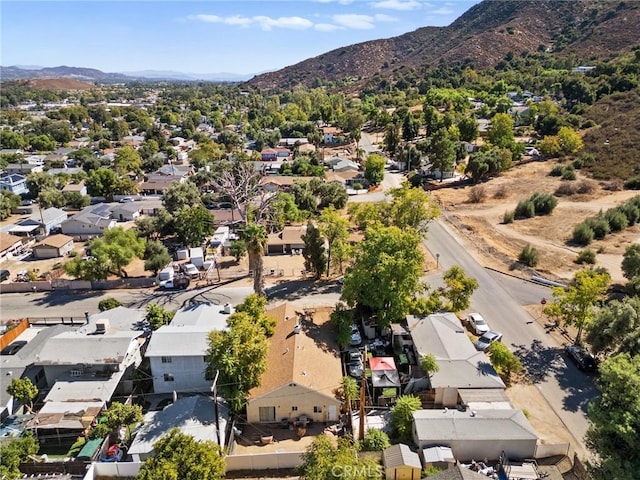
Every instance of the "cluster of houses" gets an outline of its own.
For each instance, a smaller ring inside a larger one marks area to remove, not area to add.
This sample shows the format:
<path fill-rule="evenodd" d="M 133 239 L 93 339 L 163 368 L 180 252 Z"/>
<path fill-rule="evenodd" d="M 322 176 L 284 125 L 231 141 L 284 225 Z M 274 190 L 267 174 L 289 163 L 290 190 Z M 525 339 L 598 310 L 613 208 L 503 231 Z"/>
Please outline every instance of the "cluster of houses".
<path fill-rule="evenodd" d="M 14 435 L 27 428 L 45 445 L 67 445 L 86 435 L 103 410 L 113 401 L 127 402 L 139 395 L 150 408 L 130 445 L 128 461 L 136 465 L 153 454 L 153 443 L 174 426 L 200 440 L 212 440 L 225 448 L 227 469 L 293 467 L 302 463 L 300 444 L 282 441 L 274 451 L 264 446 L 298 427 L 299 436 L 335 431 L 335 425 L 344 426 L 346 407 L 338 393 L 345 371 L 329 320 L 330 308 L 300 312 L 290 303 L 281 303 L 266 312 L 277 321 L 260 384 L 248 393 L 245 418 L 232 418 L 212 376 L 207 374 L 208 333 L 227 329 L 227 320 L 234 310 L 231 305 L 194 304 L 178 310 L 170 323 L 152 332 L 145 318 L 145 310 L 120 307 L 93 315 L 87 314 L 81 325 L 37 326 L 24 320 L 0 338 L 2 346 L 16 339 L 28 341 L 15 355 L 1 357 L 0 374 L 4 380 L 28 377 L 40 390 L 39 408 L 32 414 L 14 415 L 18 406 L 4 389 L 0 393 L 2 417 L 10 417 Z M 458 318 L 450 312 L 421 317 L 408 317 L 404 323 L 392 325 L 387 340 L 389 350 L 369 359 L 374 387 L 395 385 L 397 394 L 412 394 L 420 397 L 423 407 L 413 413 L 412 445 L 395 445 L 383 453 L 388 478 L 419 478 L 424 467 L 459 469 L 458 462 L 484 459 L 485 463 L 507 458 L 530 459 L 538 457 L 539 438 L 523 412 L 513 407 L 504 393 L 505 386 L 485 355 L 474 348 Z M 430 377 L 421 372 L 418 358 L 429 353 L 434 355 L 440 369 Z M 391 429 L 388 417 L 375 416 L 377 408 L 365 416 L 365 428 Z M 320 427 L 300 432 L 300 424 Z M 152 391 L 140 391 L 145 378 Z M 134 374 L 143 365 L 148 376 Z M 346 428 L 358 433 L 357 421 Z M 99 444 L 90 460 L 99 459 Z"/>

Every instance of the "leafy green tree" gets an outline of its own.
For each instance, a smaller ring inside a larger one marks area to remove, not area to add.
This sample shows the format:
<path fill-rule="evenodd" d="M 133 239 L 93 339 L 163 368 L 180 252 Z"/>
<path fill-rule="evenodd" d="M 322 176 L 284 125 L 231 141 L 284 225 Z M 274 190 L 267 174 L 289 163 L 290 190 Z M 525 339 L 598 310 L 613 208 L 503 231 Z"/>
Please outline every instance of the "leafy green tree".
<path fill-rule="evenodd" d="M 384 177 L 384 170 L 386 163 L 385 158 L 380 155 L 374 154 L 370 154 L 367 158 L 365 162 L 364 169 L 364 175 L 367 180 L 373 185 L 377 185 L 381 183 Z"/>
<path fill-rule="evenodd" d="M 210 331 L 208 338 L 209 347 L 207 353 L 207 378 L 214 378 L 217 370 L 220 373 L 218 383 L 234 411 L 239 412 L 248 393 L 251 389 L 260 385 L 260 379 L 266 368 L 266 357 L 269 347 L 263 327 L 255 323 L 248 314 L 240 314 L 227 331 Z"/>
<path fill-rule="evenodd" d="M 342 209 L 347 205 L 348 195 L 345 189 L 337 183 L 333 182 L 328 183 L 317 181 L 315 179 L 310 182 L 312 186 L 314 193 L 319 199 L 318 209 L 323 209 L 331 206 L 338 210 Z"/>
<path fill-rule="evenodd" d="M 118 402 L 113 402 L 103 414 L 104 421 L 112 430 L 125 425 L 129 430 L 129 426 L 143 421 L 142 407 L 138 405 L 129 405 Z"/>
<path fill-rule="evenodd" d="M 348 230 L 349 224 L 348 220 L 340 215 L 340 214 L 332 205 L 322 211 L 318 219 L 320 232 L 327 242 L 327 265 L 326 269 L 327 275 L 329 275 L 333 251 L 337 244 L 343 244 L 347 241 L 349 234 Z"/>
<path fill-rule="evenodd" d="M 575 325 L 578 329 L 574 344 L 580 344 L 582 330 L 590 324 L 595 317 L 598 303 L 601 299 L 607 288 L 611 279 L 608 273 L 595 270 L 580 270 L 574 275 L 573 284 L 566 288 L 562 287 L 552 287 L 553 301 L 547 304 L 543 310 L 545 314 L 568 325 Z"/>
<path fill-rule="evenodd" d="M 421 237 L 411 229 L 404 231 L 395 226 L 389 227 L 374 226 L 367 229 L 364 239 L 358 246 L 353 267 L 345 274 L 342 298 L 351 306 L 358 304 L 373 311 L 377 315 L 379 326 L 384 327 L 405 317 L 415 296 L 425 288 L 420 281 L 424 264 L 424 256 L 420 247 Z"/>
<path fill-rule="evenodd" d="M 126 146 L 117 150 L 115 156 L 114 165 L 116 172 L 120 175 L 124 175 L 133 172 L 137 174 L 142 173 L 141 166 L 141 158 L 139 153 L 130 146 Z"/>
<path fill-rule="evenodd" d="M 0 129 L 0 143 L 4 149 L 23 149 L 27 146 L 27 142 L 22 134 L 6 129 Z"/>
<path fill-rule="evenodd" d="M 455 165 L 456 151 L 456 145 L 445 128 L 439 128 L 431 137 L 427 149 L 432 171 L 436 169 L 441 173 L 440 180 L 443 180 L 442 174 L 452 171 Z"/>
<path fill-rule="evenodd" d="M 356 380 L 349 376 L 345 376 L 342 380 L 339 390 L 338 394 L 346 403 L 350 411 L 350 401 L 358 398 L 359 394 L 359 386 Z"/>
<path fill-rule="evenodd" d="M 6 390 L 9 395 L 13 396 L 15 400 L 26 406 L 29 412 L 32 412 L 33 408 L 33 401 L 37 396 L 39 392 L 38 388 L 35 386 L 29 378 L 26 377 L 21 379 L 13 378 Z"/>
<path fill-rule="evenodd" d="M 156 330 L 162 326 L 169 324 L 175 315 L 175 312 L 169 311 L 162 306 L 156 303 L 152 303 L 147 305 L 146 310 L 145 320 L 151 325 L 152 330 Z"/>
<path fill-rule="evenodd" d="M 123 306 L 124 304 L 116 299 L 111 297 L 103 299 L 99 302 L 98 307 L 99 311 L 102 312 L 116 308 L 120 306 Z"/>
<path fill-rule="evenodd" d="M 475 278 L 467 277 L 463 269 L 459 265 L 454 265 L 444 273 L 443 279 L 446 286 L 443 290 L 443 295 L 449 302 L 445 308 L 450 311 L 459 312 L 467 309 L 470 305 L 470 300 L 473 293 L 478 287 L 478 283 Z"/>
<path fill-rule="evenodd" d="M 90 201 L 89 197 L 87 195 L 83 195 L 79 192 L 75 191 L 64 191 L 63 194 L 65 205 L 71 208 L 79 210 L 89 205 Z"/>
<path fill-rule="evenodd" d="M 3 220 L 9 217 L 13 209 L 17 208 L 21 203 L 21 198 L 17 195 L 7 190 L 2 190 L 0 193 L 0 220 Z"/>
<path fill-rule="evenodd" d="M 194 207 L 202 204 L 201 193 L 193 182 L 184 182 L 182 183 L 173 183 L 164 193 L 163 203 L 168 212 L 174 214 L 184 207 Z"/>
<path fill-rule="evenodd" d="M 54 187 L 55 188 L 48 188 L 41 190 L 37 198 L 37 201 L 41 208 L 45 209 L 52 207 L 61 208 L 66 205 L 66 200 L 63 192 L 58 189 Z"/>
<path fill-rule="evenodd" d="M 460 132 L 460 140 L 462 141 L 471 142 L 475 141 L 479 134 L 479 129 L 477 120 L 472 117 L 466 116 L 461 118 L 457 125 Z"/>
<path fill-rule="evenodd" d="M 330 321 L 336 333 L 336 340 L 340 348 L 343 349 L 349 346 L 351 334 L 351 326 L 353 322 L 353 317 L 351 312 L 344 303 L 340 302 L 336 304 L 335 310 L 330 314 Z"/>
<path fill-rule="evenodd" d="M 394 157 L 400 143 L 400 129 L 399 125 L 395 123 L 390 123 L 392 124 L 387 125 L 385 132 L 384 141 L 385 151 L 387 151 L 391 157 Z"/>
<path fill-rule="evenodd" d="M 400 441 L 408 443 L 411 441 L 413 418 L 413 413 L 422 407 L 420 399 L 417 397 L 409 395 L 405 395 L 398 398 L 396 403 L 391 410 L 393 428 Z"/>
<path fill-rule="evenodd" d="M 231 244 L 230 248 L 230 252 L 232 256 L 234 256 L 237 263 L 247 254 L 247 246 L 245 241 L 241 240 L 234 240 Z"/>
<path fill-rule="evenodd" d="M 508 348 L 508 347 L 501 342 L 493 342 L 488 349 L 488 354 L 492 364 L 498 373 L 504 376 L 506 383 L 509 383 L 512 373 L 519 373 L 524 368 L 519 358 L 512 352 Z"/>
<path fill-rule="evenodd" d="M 303 463 L 299 470 L 302 478 L 310 480 L 367 480 L 379 476 L 380 468 L 376 461 L 369 457 L 358 455 L 358 447 L 350 437 L 339 438 L 336 446 L 333 440 L 324 433 L 316 437 L 303 456 Z"/>
<path fill-rule="evenodd" d="M 561 127 L 559 130 L 557 135 L 561 149 L 564 154 L 572 154 L 577 152 L 582 149 L 583 145 L 582 139 L 578 133 L 570 127 Z"/>
<path fill-rule="evenodd" d="M 488 134 L 488 139 L 491 144 L 503 148 L 510 148 L 514 142 L 514 120 L 508 113 L 498 113 L 492 118 Z"/>
<path fill-rule="evenodd" d="M 286 192 L 278 192 L 273 200 L 269 204 L 266 216 L 267 216 L 267 224 L 271 232 L 272 231 L 280 231 L 288 224 L 299 221 L 303 216 L 296 203 L 294 195 Z"/>
<path fill-rule="evenodd" d="M 28 141 L 32 149 L 39 152 L 49 152 L 54 150 L 57 145 L 55 140 L 48 135 L 44 134 L 38 135 L 32 135 L 28 136 Z"/>
<path fill-rule="evenodd" d="M 145 260 L 144 266 L 145 270 L 150 271 L 155 275 L 162 269 L 172 261 L 172 258 L 164 244 L 157 240 L 147 240 L 143 259 Z"/>
<path fill-rule="evenodd" d="M 424 355 L 420 358 L 420 365 L 422 369 L 425 373 L 427 377 L 431 378 L 431 376 L 439 371 L 439 366 L 435 357 L 432 353 Z"/>
<path fill-rule="evenodd" d="M 221 480 L 225 478 L 225 464 L 223 454 L 219 445 L 211 441 L 198 441 L 188 434 L 182 433 L 175 427 L 153 445 L 154 455 L 144 461 L 135 479 L 140 480 L 177 480 L 181 479 L 202 480 Z"/>
<path fill-rule="evenodd" d="M 261 326 L 268 337 L 272 336 L 275 330 L 276 324 L 275 319 L 266 314 L 266 310 L 267 300 L 264 296 L 253 293 L 246 297 L 244 301 L 236 306 L 236 312 L 241 313 L 246 313 L 250 318 L 252 322 Z M 234 322 L 233 315 L 228 319 L 229 327 Z"/>
<path fill-rule="evenodd" d="M 240 231 L 240 238 L 246 243 L 249 260 L 249 270 L 253 273 L 254 283 L 253 281 L 254 292 L 263 295 L 264 293 L 264 277 L 263 256 L 266 248 L 267 236 L 266 230 L 264 226 L 256 223 L 249 223 Z"/>
<path fill-rule="evenodd" d="M 325 246 L 325 239 L 322 237 L 320 229 L 313 224 L 310 220 L 308 223 L 306 232 L 302 237 L 305 247 L 303 253 L 305 269 L 314 273 L 316 279 L 320 278 L 327 268 L 327 256 Z"/>
<path fill-rule="evenodd" d="M 93 240 L 90 244 L 92 254 L 91 258 L 84 260 L 78 257 L 64 264 L 65 271 L 73 276 L 87 280 L 105 280 L 110 273 L 122 277 L 127 275 L 123 268 L 130 263 L 134 257 L 142 258 L 145 250 L 145 239 L 137 237 L 135 230 L 131 229 L 126 231 L 118 227 L 105 231 L 103 237 Z"/>
<path fill-rule="evenodd" d="M 424 190 L 417 188 L 412 188 L 407 182 L 403 182 L 402 187 L 390 190 L 391 202 L 388 208 L 384 208 L 384 204 L 380 204 L 383 208 L 382 218 L 386 218 L 387 224 L 394 225 L 403 230 L 412 229 L 424 236 L 427 231 L 429 222 L 438 216 L 440 212 L 438 207 L 435 203 Z"/>
<path fill-rule="evenodd" d="M 113 170 L 101 167 L 95 170 L 90 171 L 85 182 L 89 196 L 104 197 L 109 201 L 113 201 L 113 197 L 119 190 L 119 178 Z"/>
<path fill-rule="evenodd" d="M 39 446 L 37 441 L 31 432 L 27 431 L 21 437 L 8 440 L 0 444 L 0 478 L 5 478 L 8 480 L 16 480 L 24 477 L 19 468 L 20 464 L 29 460 L 30 455 L 34 455 L 39 451 Z"/>
<path fill-rule="evenodd" d="M 173 224 L 178 239 L 186 246 L 196 246 L 201 245 L 207 236 L 212 234 L 215 230 L 214 225 L 214 219 L 208 209 L 201 204 L 197 204 L 193 206 L 184 206 L 175 212 Z"/>
<path fill-rule="evenodd" d="M 623 480 L 634 480 L 640 468 L 640 406 L 640 355 L 630 356 L 627 352 L 610 358 L 600 365 L 597 383 L 600 394 L 589 406 L 588 415 L 591 424 L 587 432 L 587 445 L 597 453 L 598 460 L 591 473 L 596 480 L 612 479 Z"/>
<path fill-rule="evenodd" d="M 618 353 L 628 353 L 632 356 L 640 355 L 640 297 L 634 296 L 612 301 L 598 311 L 592 323 L 586 327 L 586 339 L 595 353 L 613 354 Z"/>
<path fill-rule="evenodd" d="M 640 275 L 640 244 L 632 244 L 626 248 L 624 253 L 621 267 L 624 275 L 626 279 L 631 279 Z"/>
<path fill-rule="evenodd" d="M 390 443 L 388 435 L 383 431 L 379 429 L 373 428 L 368 428 L 365 434 L 364 438 L 362 442 L 362 449 L 365 451 L 381 451 L 389 447 Z"/>
<path fill-rule="evenodd" d="M 29 191 L 30 196 L 35 198 L 39 195 L 42 190 L 51 189 L 56 189 L 55 181 L 54 177 L 45 172 L 32 172 L 26 175 L 26 184 Z"/>

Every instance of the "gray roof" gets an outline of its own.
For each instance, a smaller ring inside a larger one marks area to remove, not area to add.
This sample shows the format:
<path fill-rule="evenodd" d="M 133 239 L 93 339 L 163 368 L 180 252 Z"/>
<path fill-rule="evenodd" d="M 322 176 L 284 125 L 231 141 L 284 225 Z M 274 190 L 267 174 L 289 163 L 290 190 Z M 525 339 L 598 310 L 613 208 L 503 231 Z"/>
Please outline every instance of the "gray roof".
<path fill-rule="evenodd" d="M 227 321 L 229 314 L 224 314 L 222 306 L 211 304 L 213 303 L 202 303 L 193 305 L 178 310 L 169 325 L 173 327 L 187 326 L 200 327 L 207 332 L 214 330 L 225 330 L 228 328 Z"/>
<path fill-rule="evenodd" d="M 61 218 L 66 219 L 68 216 L 67 212 L 61 209 L 53 207 L 50 207 L 33 214 L 28 218 L 40 224 L 44 221 L 44 224 L 48 224 L 57 220 Z"/>
<path fill-rule="evenodd" d="M 469 358 L 463 359 L 448 360 L 438 359 L 437 363 L 440 369 L 431 376 L 431 384 L 433 388 L 457 388 L 480 389 L 488 388 L 491 389 L 504 389 L 505 385 L 491 364 L 487 356 L 482 352 L 475 351 Z"/>
<path fill-rule="evenodd" d="M 396 444 L 383 450 L 383 462 L 386 469 L 404 466 L 408 466 L 420 469 L 421 471 L 422 467 L 418 454 L 410 450 L 408 446 L 404 444 Z"/>
<path fill-rule="evenodd" d="M 462 467 L 458 465 L 429 477 L 430 480 L 487 480 L 488 477 L 479 473 L 473 471 L 469 469 Z"/>
<path fill-rule="evenodd" d="M 225 443 L 224 434 L 228 417 L 228 407 L 218 398 L 219 423 L 221 438 L 218 438 L 215 416 L 214 398 L 206 396 L 190 396 L 181 398 L 158 412 L 150 412 L 145 415 L 144 422 L 140 428 L 131 446 L 128 450 L 128 454 L 147 454 L 153 452 L 153 445 L 172 428 L 177 428 L 183 433 L 190 435 L 197 441 L 212 441 L 221 445 Z"/>
<path fill-rule="evenodd" d="M 486 441 L 499 440 L 537 440 L 538 436 L 529 422 L 521 411 L 512 409 L 496 410 L 460 411 L 455 409 L 439 410 L 419 410 L 413 413 L 416 432 L 420 443 L 432 443 L 436 444 L 459 440 L 482 440 Z"/>
<path fill-rule="evenodd" d="M 116 331 L 103 334 L 94 335 L 75 332 L 65 332 L 52 337 L 43 347 L 34 363 L 38 365 L 71 365 L 84 364 L 95 365 L 120 364 L 124 361 L 131 344 L 141 333 L 140 331 Z"/>
<path fill-rule="evenodd" d="M 433 354 L 436 359 L 464 359 L 468 358 L 477 352 L 467 335 L 463 326 L 455 314 L 450 312 L 433 314 L 425 317 L 407 316 L 407 325 L 418 355 Z"/>
<path fill-rule="evenodd" d="M 125 372 L 125 369 L 110 373 L 108 377 L 102 376 L 99 372 L 99 368 L 90 367 L 81 371 L 77 371 L 72 374 L 70 370 L 56 378 L 54 385 L 52 386 L 44 400 L 46 402 L 77 402 L 81 401 L 92 402 L 108 402 L 112 397 Z"/>
<path fill-rule="evenodd" d="M 94 314 L 89 317 L 89 323 L 77 329 L 79 333 L 89 334 L 95 332 L 98 320 L 108 320 L 109 325 L 109 329 L 125 331 L 144 331 L 143 324 L 146 314 L 145 309 L 137 309 L 120 306 L 115 308 Z"/>
<path fill-rule="evenodd" d="M 166 325 L 153 332 L 147 349 L 145 355 L 147 357 L 170 356 L 183 356 L 188 357 L 205 355 L 209 347 L 208 338 L 208 334 L 210 330 L 206 330 L 200 327 L 188 326 L 175 327 Z"/>
<path fill-rule="evenodd" d="M 107 226 L 114 220 L 111 220 L 111 213 L 110 206 L 104 203 L 100 203 L 95 205 L 91 205 L 85 208 L 68 219 L 67 221 L 72 220 L 91 225 L 103 225 Z"/>

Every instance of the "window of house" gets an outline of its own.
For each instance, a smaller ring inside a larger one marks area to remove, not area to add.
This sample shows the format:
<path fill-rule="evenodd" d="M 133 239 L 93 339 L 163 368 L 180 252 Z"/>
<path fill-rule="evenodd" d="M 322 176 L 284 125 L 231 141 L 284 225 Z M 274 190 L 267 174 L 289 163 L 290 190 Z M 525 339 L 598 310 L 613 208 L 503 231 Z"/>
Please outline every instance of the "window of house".
<path fill-rule="evenodd" d="M 259 407 L 259 421 L 262 422 L 274 422 L 275 420 L 275 407 L 273 406 L 270 406 L 266 407 Z"/>
<path fill-rule="evenodd" d="M 314 406 L 314 413 L 322 413 L 322 407 L 320 406 Z"/>
<path fill-rule="evenodd" d="M 166 374 L 165 372 L 164 377 L 164 381 L 167 382 L 173 382 L 174 380 L 174 378 L 172 374 Z"/>
<path fill-rule="evenodd" d="M 172 357 L 168 356 L 162 356 L 161 359 L 161 363 L 172 363 Z"/>
<path fill-rule="evenodd" d="M 298 410 L 298 407 L 296 406 L 292 406 L 291 409 L 291 411 L 295 411 L 294 412 Z"/>

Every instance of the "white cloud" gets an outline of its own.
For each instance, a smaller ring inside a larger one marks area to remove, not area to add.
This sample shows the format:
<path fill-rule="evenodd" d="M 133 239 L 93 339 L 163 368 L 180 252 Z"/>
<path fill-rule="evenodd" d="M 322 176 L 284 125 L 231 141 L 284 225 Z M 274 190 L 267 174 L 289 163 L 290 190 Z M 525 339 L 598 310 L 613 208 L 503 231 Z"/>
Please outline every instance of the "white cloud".
<path fill-rule="evenodd" d="M 383 0 L 372 3 L 373 8 L 406 11 L 422 8 L 422 4 L 415 0 Z"/>
<path fill-rule="evenodd" d="M 339 14 L 332 17 L 333 21 L 339 25 L 347 28 L 360 30 L 371 29 L 375 28 L 375 22 L 388 22 L 397 20 L 393 17 L 382 14 L 377 14 L 373 16 L 369 15 L 351 14 Z"/>
<path fill-rule="evenodd" d="M 431 13 L 439 15 L 449 15 L 454 13 L 454 11 L 452 8 L 448 7 L 445 6 L 432 11 Z"/>
<path fill-rule="evenodd" d="M 344 28 L 333 24 L 321 23 L 317 23 L 319 24 L 315 24 L 313 28 L 318 31 L 326 32 L 330 32 L 338 30 Z"/>
<path fill-rule="evenodd" d="M 313 0 L 317 3 L 322 3 L 326 4 L 331 3 L 337 3 L 343 5 L 348 5 L 354 2 L 356 0 Z"/>
<path fill-rule="evenodd" d="M 236 15 L 226 17 L 222 17 L 215 15 L 201 14 L 187 16 L 188 20 L 210 23 L 218 23 L 235 26 L 248 27 L 254 25 L 258 26 L 264 30 L 271 30 L 275 28 L 304 30 L 313 27 L 313 22 L 307 19 L 300 17 L 282 17 L 274 18 L 266 16 L 257 16 L 251 17 Z"/>

